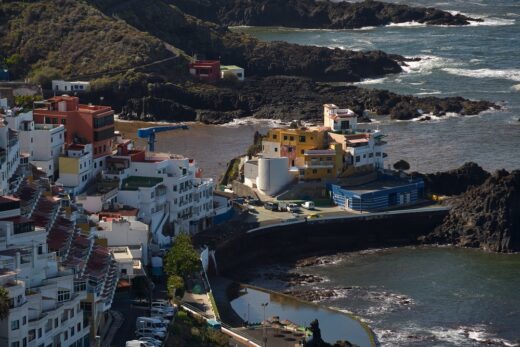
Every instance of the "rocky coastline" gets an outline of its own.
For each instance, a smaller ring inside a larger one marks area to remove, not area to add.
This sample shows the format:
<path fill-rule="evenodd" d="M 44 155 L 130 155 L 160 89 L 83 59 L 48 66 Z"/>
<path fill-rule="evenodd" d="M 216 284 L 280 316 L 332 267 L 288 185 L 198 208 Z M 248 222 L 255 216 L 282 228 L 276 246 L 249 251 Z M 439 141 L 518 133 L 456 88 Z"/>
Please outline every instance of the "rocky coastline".
<path fill-rule="evenodd" d="M 458 97 L 439 98 L 435 97 L 417 97 L 397 94 L 383 90 L 366 89 L 351 85 L 343 85 L 318 82 L 309 78 L 290 76 L 270 76 L 270 77 L 250 79 L 242 83 L 213 85 L 191 82 L 176 84 L 168 83 L 150 87 L 150 96 L 130 98 L 122 109 L 121 118 L 129 120 L 172 121 L 198 121 L 210 124 L 221 124 L 229 122 L 237 118 L 252 117 L 263 119 L 279 119 L 285 121 L 301 120 L 310 122 L 319 121 L 323 104 L 330 102 L 347 106 L 363 117 L 362 121 L 370 121 L 369 117 L 387 115 L 396 120 L 410 120 L 428 114 L 443 116 L 450 112 L 462 115 L 474 115 L 492 108 L 500 109 L 500 106 L 487 101 L 474 101 Z"/>
<path fill-rule="evenodd" d="M 169 0 L 187 13 L 206 20 L 229 26 L 245 25 L 250 26 L 277 26 L 301 28 L 350 29 L 372 26 L 380 26 L 392 23 L 415 22 L 431 25 L 467 25 L 472 21 L 481 21 L 461 14 L 453 14 L 433 8 L 418 7 L 374 1 L 366 1 L 353 3 L 345 1 L 340 2 L 305 0 L 289 0 L 285 1 L 269 0 L 262 0 L 253 2 L 245 0 L 216 0 L 212 1 L 202 0 Z"/>

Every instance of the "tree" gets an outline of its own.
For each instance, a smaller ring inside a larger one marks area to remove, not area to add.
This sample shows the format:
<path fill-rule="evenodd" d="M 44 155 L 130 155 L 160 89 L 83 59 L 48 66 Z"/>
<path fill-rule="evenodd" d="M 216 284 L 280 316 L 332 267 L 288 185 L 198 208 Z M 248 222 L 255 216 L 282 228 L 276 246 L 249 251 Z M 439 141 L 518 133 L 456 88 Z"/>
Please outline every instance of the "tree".
<path fill-rule="evenodd" d="M 5 319 L 8 318 L 9 314 L 10 307 L 9 302 L 9 296 L 8 292 L 4 287 L 0 287 L 0 321 Z"/>
<path fill-rule="evenodd" d="M 50 89 L 51 87 L 52 80 L 59 79 L 61 78 L 61 72 L 55 68 L 49 67 L 43 67 L 32 71 L 31 76 L 32 83 L 36 83 L 40 85 L 45 89 Z"/>
<path fill-rule="evenodd" d="M 144 299 L 148 298 L 149 295 L 152 289 L 150 287 L 149 281 L 147 277 L 145 276 L 139 276 L 132 279 L 132 291 L 135 297 L 141 300 Z"/>
<path fill-rule="evenodd" d="M 167 284 L 167 288 L 169 296 L 173 297 L 177 296 L 178 297 L 182 297 L 184 293 L 184 281 L 180 276 L 174 275 L 172 275 L 168 277 Z"/>
<path fill-rule="evenodd" d="M 173 245 L 168 252 L 165 258 L 165 272 L 170 276 L 174 275 L 179 276 L 183 279 L 185 279 L 190 275 L 201 270 L 201 264 L 198 253 L 194 248 L 192 244 L 191 239 L 188 234 L 181 234 L 176 237 Z"/>
<path fill-rule="evenodd" d="M 405 171 L 410 169 L 410 165 L 407 161 L 403 160 L 399 160 L 393 165 L 394 169 L 401 171 Z"/>

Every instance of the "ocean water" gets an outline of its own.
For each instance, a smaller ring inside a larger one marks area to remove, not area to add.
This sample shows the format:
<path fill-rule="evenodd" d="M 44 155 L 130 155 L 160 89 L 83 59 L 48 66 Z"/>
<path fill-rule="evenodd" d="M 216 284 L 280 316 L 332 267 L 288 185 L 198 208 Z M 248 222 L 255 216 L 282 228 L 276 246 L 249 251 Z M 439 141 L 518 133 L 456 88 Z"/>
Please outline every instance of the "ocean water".
<path fill-rule="evenodd" d="M 265 40 L 281 40 L 302 44 L 360 50 L 381 50 L 410 57 L 420 57 L 422 61 L 410 63 L 403 73 L 382 78 L 363 81 L 356 84 L 368 88 L 386 89 L 399 93 L 420 96 L 462 96 L 467 98 L 491 100 L 501 105 L 502 111 L 490 110 L 479 115 L 462 117 L 451 115 L 426 122 L 410 121 L 392 121 L 385 117 L 379 118 L 371 125 L 387 132 L 389 163 L 405 158 L 416 171 L 429 172 L 454 168 L 468 161 L 475 161 L 487 169 L 520 169 L 520 0 L 453 0 L 447 1 L 397 0 L 392 2 L 434 7 L 481 18 L 485 21 L 462 27 L 429 26 L 411 23 L 353 30 L 305 30 L 281 28 L 235 28 Z M 315 288 L 337 288 L 338 297 L 321 303 L 357 314 L 374 327 L 382 346 L 520 346 L 520 255 L 489 254 L 480 251 L 443 248 L 401 248 L 339 255 L 334 264 L 306 268 L 299 271 L 324 277 L 327 281 L 311 285 Z"/>
<path fill-rule="evenodd" d="M 476 161 L 490 171 L 499 168 L 515 169 L 520 167 L 520 44 L 520 0 L 470 0 L 440 1 L 414 0 L 410 1 L 392 1 L 412 5 L 429 6 L 482 18 L 484 22 L 461 27 L 428 26 L 415 23 L 407 23 L 375 28 L 364 28 L 356 30 L 304 30 L 280 28 L 261 28 L 247 27 L 235 28 L 265 40 L 281 40 L 294 43 L 357 50 L 381 50 L 410 57 L 421 57 L 422 61 L 410 63 L 402 73 L 378 79 L 367 80 L 356 84 L 369 88 L 386 89 L 399 93 L 420 96 L 461 96 L 471 99 L 484 99 L 496 102 L 504 108 L 500 111 L 488 111 L 473 117 L 460 117 L 452 115 L 427 122 L 410 121 L 396 122 L 384 117 L 378 119 L 374 127 L 379 127 L 388 134 L 388 143 L 389 164 L 403 158 L 410 163 L 413 169 L 428 172 L 457 167 L 467 161 Z"/>

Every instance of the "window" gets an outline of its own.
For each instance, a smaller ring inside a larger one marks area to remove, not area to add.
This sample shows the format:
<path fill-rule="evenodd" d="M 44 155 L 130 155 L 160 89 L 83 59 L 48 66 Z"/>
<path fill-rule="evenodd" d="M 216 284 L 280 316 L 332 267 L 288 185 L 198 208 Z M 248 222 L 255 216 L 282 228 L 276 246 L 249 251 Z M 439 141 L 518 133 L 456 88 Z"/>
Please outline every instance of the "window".
<path fill-rule="evenodd" d="M 330 174 L 331 174 L 332 170 L 331 172 L 331 169 L 327 169 L 327 173 Z"/>
<path fill-rule="evenodd" d="M 332 161 L 332 157 L 327 157 L 326 160 L 328 161 Z"/>
<path fill-rule="evenodd" d="M 273 134 L 272 137 L 272 138 L 276 140 L 277 138 L 277 134 Z"/>
<path fill-rule="evenodd" d="M 19 341 L 16 341 L 11 343 L 11 347 L 20 347 L 20 345 Z"/>
<path fill-rule="evenodd" d="M 356 162 L 360 162 L 360 156 L 356 156 L 355 158 Z"/>
<path fill-rule="evenodd" d="M 41 338 L 42 336 L 42 328 L 39 328 L 38 331 L 38 338 Z"/>
<path fill-rule="evenodd" d="M 366 154 L 363 154 L 363 158 L 366 158 Z"/>
<path fill-rule="evenodd" d="M 22 319 L 22 325 L 26 325 L 27 323 L 27 318 L 25 315 Z"/>
<path fill-rule="evenodd" d="M 291 153 L 293 149 L 292 147 L 289 147 L 288 150 L 289 153 Z"/>
<path fill-rule="evenodd" d="M 70 335 L 71 337 L 75 335 L 75 327 L 71 327 L 70 330 Z"/>
<path fill-rule="evenodd" d="M 372 158 L 373 157 L 373 153 L 369 153 L 369 158 Z"/>
<path fill-rule="evenodd" d="M 302 149 L 301 152 L 302 156 L 303 155 L 305 151 Z"/>
<path fill-rule="evenodd" d="M 381 156 L 381 152 L 376 152 L 376 157 L 380 157 Z"/>
<path fill-rule="evenodd" d="M 299 139 L 300 142 L 306 142 L 306 136 L 300 136 Z"/>
<path fill-rule="evenodd" d="M 11 321 L 11 330 L 18 330 L 20 327 L 19 320 L 15 320 Z"/>
<path fill-rule="evenodd" d="M 317 169 L 313 169 L 312 172 L 313 174 L 317 174 Z"/>
<path fill-rule="evenodd" d="M 58 124 L 58 118 L 54 117 L 53 119 L 52 117 L 52 124 Z"/>
<path fill-rule="evenodd" d="M 70 300 L 70 291 L 68 290 L 58 290 L 58 302 L 62 302 L 65 301 Z"/>
<path fill-rule="evenodd" d="M 54 323 L 54 327 L 57 328 L 59 324 L 59 322 L 58 318 L 55 318 Z"/>
<path fill-rule="evenodd" d="M 79 333 L 81 330 L 81 323 L 77 323 L 77 328 L 76 328 Z"/>
<path fill-rule="evenodd" d="M 43 244 L 39 244 L 41 245 L 38 245 L 38 255 L 44 254 L 43 253 Z"/>
<path fill-rule="evenodd" d="M 74 290 L 75 292 L 84 291 L 86 290 L 86 282 L 84 281 L 80 281 L 82 282 L 75 282 L 74 285 Z"/>
<path fill-rule="evenodd" d="M 64 334 L 64 340 L 67 340 L 68 338 L 68 331 L 65 331 Z"/>
<path fill-rule="evenodd" d="M 285 134 L 283 137 L 284 140 L 287 140 L 288 138 L 287 134 L 286 136 Z"/>
<path fill-rule="evenodd" d="M 274 152 L 278 152 L 278 148 L 276 146 L 274 149 Z"/>
<path fill-rule="evenodd" d="M 294 141 L 294 136 L 290 136 L 289 140 L 290 138 L 290 141 Z"/>
<path fill-rule="evenodd" d="M 61 124 L 66 125 L 66 119 L 64 118 L 61 119 Z M 61 134 L 60 137 L 61 139 Z"/>
<path fill-rule="evenodd" d="M 24 338 L 23 341 L 22 345 L 23 347 L 27 347 L 27 338 Z"/>

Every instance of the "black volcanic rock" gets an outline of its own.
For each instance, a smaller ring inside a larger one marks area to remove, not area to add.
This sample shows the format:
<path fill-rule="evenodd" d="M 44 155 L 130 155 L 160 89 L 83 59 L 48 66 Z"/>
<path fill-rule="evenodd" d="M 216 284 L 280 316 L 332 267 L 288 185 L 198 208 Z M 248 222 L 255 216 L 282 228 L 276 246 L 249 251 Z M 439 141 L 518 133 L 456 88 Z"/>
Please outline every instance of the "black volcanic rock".
<path fill-rule="evenodd" d="M 452 170 L 427 174 L 421 174 L 416 172 L 412 173 L 412 177 L 420 177 L 424 180 L 426 191 L 432 194 L 453 196 L 461 194 L 467 191 L 470 187 L 479 186 L 485 182 L 489 178 L 490 174 L 477 164 L 473 162 L 467 162 L 459 168 Z"/>
<path fill-rule="evenodd" d="M 234 86 L 201 84 L 189 82 L 176 85 L 169 83 L 156 85 L 150 91 L 155 97 L 145 100 L 145 112 L 151 115 L 156 120 L 178 121 L 183 117 L 190 116 L 192 120 L 197 120 L 208 123 L 224 123 L 236 118 L 251 116 L 258 118 L 271 119 L 317 121 L 322 121 L 323 104 L 331 102 L 354 110 L 363 118 L 364 111 L 369 111 L 376 115 L 390 115 L 396 119 L 408 119 L 417 117 L 420 111 L 440 116 L 450 112 L 456 112 L 466 116 L 469 108 L 474 115 L 497 105 L 484 101 L 472 101 L 462 98 L 422 98 L 396 94 L 383 90 L 365 89 L 349 85 L 334 85 L 326 83 L 318 83 L 308 78 L 281 76 L 272 76 L 267 78 L 249 79 Z M 130 100 L 121 118 L 129 119 L 147 119 L 142 114 L 142 97 L 135 97 Z M 180 112 L 187 111 L 181 114 L 177 112 L 165 112 L 164 106 L 165 100 L 170 100 Z M 154 99 L 159 101 L 158 107 L 154 107 Z M 184 109 L 178 105 L 183 105 Z"/>
<path fill-rule="evenodd" d="M 520 252 L 520 170 L 509 172 L 501 169 L 487 179 L 482 185 L 471 188 L 459 197 L 451 199 L 449 203 L 452 208 L 449 214 L 438 228 L 426 238 L 426 242 L 445 243 L 450 243 L 466 247 L 478 247 L 488 250 L 499 252 Z"/>
<path fill-rule="evenodd" d="M 352 3 L 344 1 L 338 2 L 306 0 L 258 0 L 254 1 L 248 0 L 167 0 L 184 11 L 204 20 L 231 26 L 243 25 L 256 26 L 275 26 L 307 28 L 349 29 L 371 26 L 377 26 L 414 21 L 431 25 L 468 25 L 470 20 L 479 21 L 460 14 L 453 14 L 433 8 L 418 7 L 367 0 L 367 1 Z"/>

